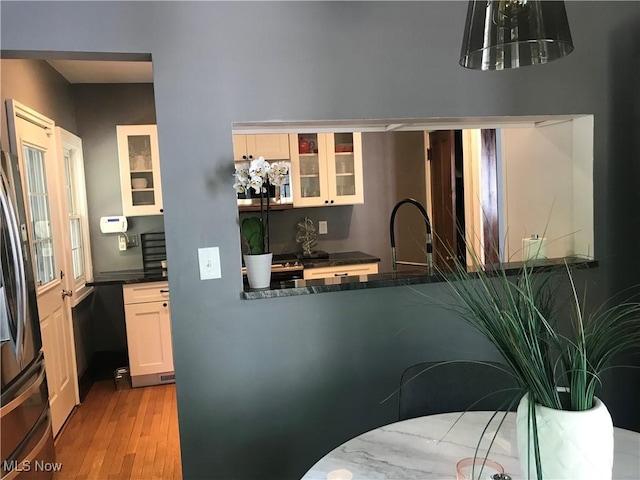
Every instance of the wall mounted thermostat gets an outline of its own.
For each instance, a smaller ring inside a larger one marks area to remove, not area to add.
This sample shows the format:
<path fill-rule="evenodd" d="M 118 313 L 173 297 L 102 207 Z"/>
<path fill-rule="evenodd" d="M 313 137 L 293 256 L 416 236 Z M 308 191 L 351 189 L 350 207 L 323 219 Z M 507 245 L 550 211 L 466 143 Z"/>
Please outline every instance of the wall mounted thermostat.
<path fill-rule="evenodd" d="M 102 233 L 123 233 L 127 231 L 128 225 L 127 218 L 124 216 L 109 216 L 105 217 L 100 217 L 100 229 Z"/>

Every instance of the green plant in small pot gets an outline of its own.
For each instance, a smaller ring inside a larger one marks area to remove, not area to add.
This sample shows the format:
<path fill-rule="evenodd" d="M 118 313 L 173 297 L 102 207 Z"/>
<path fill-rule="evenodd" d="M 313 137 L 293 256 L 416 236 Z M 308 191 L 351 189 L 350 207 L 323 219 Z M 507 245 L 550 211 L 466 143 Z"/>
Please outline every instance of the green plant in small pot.
<path fill-rule="evenodd" d="M 565 263 L 566 268 L 553 271 L 526 262 L 515 276 L 501 266 L 485 269 L 474 255 L 471 273 L 466 265 L 458 260 L 452 272 L 441 271 L 457 301 L 448 306 L 494 345 L 512 371 L 521 389 L 513 401 L 513 406 L 519 401 L 517 412 L 518 451 L 524 477 L 542 479 L 611 479 L 613 460 L 613 424 L 607 408 L 594 394 L 600 384 L 602 373 L 611 367 L 613 359 L 623 352 L 640 347 L 640 303 L 633 301 L 607 302 L 595 308 L 587 309 L 585 299 L 578 294 L 571 267 Z"/>
<path fill-rule="evenodd" d="M 241 233 L 243 244 L 243 257 L 247 272 L 247 276 L 250 287 L 255 289 L 262 288 L 268 288 L 270 284 L 272 256 L 269 246 L 269 225 L 270 203 L 269 186 L 274 185 L 278 187 L 284 183 L 288 173 L 288 168 L 285 163 L 269 163 L 261 156 L 256 159 L 252 160 L 248 168 L 236 168 L 234 176 L 235 180 L 234 187 L 237 193 L 244 193 L 252 189 L 258 193 L 260 201 L 260 216 L 245 218 L 241 225 Z"/>

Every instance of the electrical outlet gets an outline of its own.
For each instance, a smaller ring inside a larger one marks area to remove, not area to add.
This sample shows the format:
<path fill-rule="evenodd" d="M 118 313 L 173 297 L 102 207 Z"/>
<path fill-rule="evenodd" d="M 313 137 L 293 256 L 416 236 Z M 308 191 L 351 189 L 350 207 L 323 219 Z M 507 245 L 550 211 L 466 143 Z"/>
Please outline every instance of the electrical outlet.
<path fill-rule="evenodd" d="M 134 234 L 130 234 L 128 235 L 127 236 L 127 247 L 129 248 L 138 246 L 138 236 Z"/>
<path fill-rule="evenodd" d="M 318 228 L 319 234 L 327 234 L 328 232 L 328 222 L 326 221 L 319 221 L 318 224 Z"/>
<path fill-rule="evenodd" d="M 118 238 L 118 242 L 119 250 L 122 251 L 126 251 L 127 249 L 127 240 L 125 236 L 123 235 L 119 235 Z"/>

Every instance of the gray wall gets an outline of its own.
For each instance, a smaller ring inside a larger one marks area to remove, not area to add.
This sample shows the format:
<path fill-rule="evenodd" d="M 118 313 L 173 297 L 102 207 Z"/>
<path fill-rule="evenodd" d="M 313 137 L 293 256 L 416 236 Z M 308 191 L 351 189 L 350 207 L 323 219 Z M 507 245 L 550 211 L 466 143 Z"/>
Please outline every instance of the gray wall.
<path fill-rule="evenodd" d="M 69 131 L 77 134 L 76 121 L 72 89 L 68 81 L 43 60 L 35 60 L 3 59 L 0 63 L 0 78 L 2 106 L 2 115 L 0 115 L 0 138 L 2 138 L 2 148 L 9 148 L 6 106 L 6 99 L 13 99 L 41 113 L 54 120 L 56 124 Z M 94 345 L 91 306 L 93 299 L 92 294 L 72 310 L 72 319 L 76 351 L 77 369 L 78 378 L 82 375 L 86 370 L 95 350 Z"/>
<path fill-rule="evenodd" d="M 45 61 L 10 59 L 3 59 L 0 63 L 0 79 L 1 83 L 0 96 L 2 103 L 0 119 L 0 136 L 2 148 L 9 149 L 6 107 L 6 99 L 13 99 L 25 105 L 54 120 L 57 125 L 73 133 L 77 133 L 71 86 L 67 81 Z"/>
<path fill-rule="evenodd" d="M 392 134 L 394 163 L 395 167 L 396 201 L 406 198 L 414 198 L 426 208 L 427 191 L 426 180 L 426 152 L 424 138 L 424 132 L 396 132 Z M 426 262 L 426 228 L 423 218 L 415 207 L 405 204 L 398 209 L 395 219 L 395 233 L 397 260 L 401 261 Z M 398 267 L 400 269 L 413 267 Z"/>
<path fill-rule="evenodd" d="M 142 268 L 141 246 L 133 247 L 121 252 L 118 248 L 117 235 L 100 233 L 99 217 L 113 215 L 122 215 L 122 206 L 116 130 L 116 125 L 155 124 L 156 120 L 153 84 L 75 84 L 73 88 L 73 99 L 76 109 L 78 132 L 83 141 L 89 222 L 94 272 L 98 272 Z M 144 232 L 164 230 L 163 216 L 128 217 L 128 234 L 137 235 Z"/>
<path fill-rule="evenodd" d="M 156 124 L 153 86 L 149 84 L 103 85 L 98 84 L 72 85 L 43 60 L 2 59 L 1 77 L 3 109 L 7 98 L 12 98 L 53 119 L 56 124 L 80 136 L 83 141 L 89 222 L 94 272 L 142 268 L 141 247 L 133 247 L 124 252 L 118 251 L 116 235 L 101 234 L 99 227 L 100 216 L 122 214 L 117 147 L 116 124 Z M 95 351 L 126 350 L 126 337 L 121 288 L 101 288 L 72 311 L 78 361 L 77 366 L 79 376 L 85 371 Z M 163 216 L 130 217 L 128 233 L 136 235 L 150 231 L 164 231 Z M 2 116 L 1 132 L 3 146 L 8 144 L 7 114 Z"/>
<path fill-rule="evenodd" d="M 99 224 L 100 216 L 122 215 L 122 206 L 117 141 L 116 125 L 156 124 L 153 84 L 76 84 L 72 86 L 78 128 L 78 135 L 82 138 L 87 192 L 88 212 L 94 273 L 142 268 L 141 245 L 119 252 L 116 235 L 100 233 Z M 127 351 L 122 290 L 119 286 L 96 287 L 92 302 L 94 350 L 98 352 Z M 128 217 L 128 235 L 137 235 L 140 242 L 140 233 L 164 230 L 163 216 Z"/>
<path fill-rule="evenodd" d="M 397 402 L 379 402 L 397 387 L 402 370 L 412 363 L 440 358 L 491 358 L 491 350 L 458 321 L 404 287 L 241 302 L 241 281 L 236 202 L 229 185 L 232 166 L 231 124 L 237 121 L 456 116 L 585 113 L 595 114 L 594 172 L 596 252 L 601 267 L 588 274 L 592 293 L 606 295 L 639 281 L 640 258 L 635 254 L 640 225 L 633 221 L 640 207 L 638 154 L 638 31 L 640 3 L 626 2 L 566 2 L 576 50 L 568 57 L 548 65 L 503 72 L 475 72 L 460 68 L 457 61 L 466 13 L 466 2 L 228 2 L 2 2 L 2 49 L 152 53 L 171 286 L 173 333 L 184 478 L 299 478 L 320 456 L 358 433 L 397 419 Z M 620 376 L 612 382 L 616 390 L 605 398 L 617 425 L 639 428 L 638 387 Z M 198 281 L 197 247 L 220 246 L 223 279 Z M 434 300 L 446 300 L 443 285 L 427 285 L 419 289 Z"/>

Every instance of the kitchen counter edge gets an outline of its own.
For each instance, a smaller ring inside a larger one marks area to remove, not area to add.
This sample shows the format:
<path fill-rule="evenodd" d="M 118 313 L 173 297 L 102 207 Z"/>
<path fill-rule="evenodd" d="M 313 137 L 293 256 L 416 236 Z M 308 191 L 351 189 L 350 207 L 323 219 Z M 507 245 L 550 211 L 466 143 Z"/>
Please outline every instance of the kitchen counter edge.
<path fill-rule="evenodd" d="M 441 283 L 447 280 L 443 275 L 429 274 L 424 270 L 410 270 L 393 272 L 335 278 L 307 280 L 296 280 L 274 283 L 267 289 L 248 289 L 240 293 L 241 299 L 250 300 L 285 297 L 312 294 L 400 286 L 407 286 L 420 284 Z M 598 261 L 578 258 L 559 258 L 533 264 L 534 272 L 551 272 L 565 267 L 565 263 L 574 268 L 594 268 L 599 266 Z M 492 268 L 497 272 L 504 270 L 507 275 L 514 276 L 518 274 L 524 266 L 524 262 L 511 262 Z M 492 267 L 487 267 L 486 271 L 491 272 Z"/>
<path fill-rule="evenodd" d="M 94 274 L 94 280 L 85 283 L 89 286 L 124 285 L 129 284 L 146 283 L 168 281 L 168 275 L 166 271 L 155 271 L 133 270 L 124 270 L 120 271 L 111 271 Z"/>
<path fill-rule="evenodd" d="M 380 263 L 380 258 L 358 251 L 350 251 L 346 252 L 329 253 L 327 258 L 310 258 L 302 256 L 298 256 L 298 261 L 307 269 L 320 268 L 349 265 L 376 263 Z"/>

